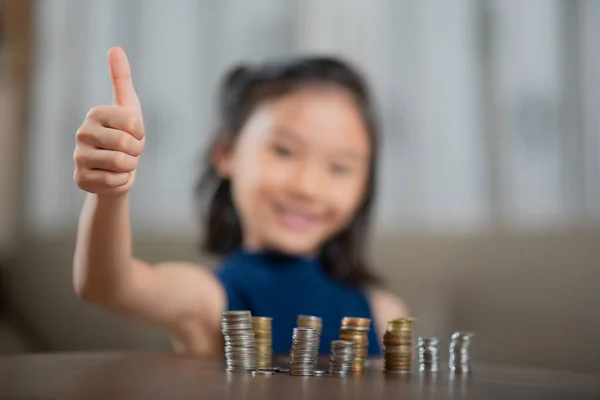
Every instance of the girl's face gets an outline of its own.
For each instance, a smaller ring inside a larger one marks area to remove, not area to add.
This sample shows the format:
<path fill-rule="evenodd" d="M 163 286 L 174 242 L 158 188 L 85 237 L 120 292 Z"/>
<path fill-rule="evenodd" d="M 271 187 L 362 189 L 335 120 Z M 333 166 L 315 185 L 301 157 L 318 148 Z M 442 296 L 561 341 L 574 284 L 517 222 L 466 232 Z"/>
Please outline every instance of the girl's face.
<path fill-rule="evenodd" d="M 233 199 L 241 219 L 245 247 L 252 250 L 276 250 L 291 254 L 306 255 L 316 253 L 324 242 L 347 226 L 363 200 L 368 177 L 371 152 L 367 130 L 353 97 L 343 90 L 329 87 L 303 89 L 258 107 L 249 118 L 231 152 L 217 161 L 220 169 L 231 178 Z"/>

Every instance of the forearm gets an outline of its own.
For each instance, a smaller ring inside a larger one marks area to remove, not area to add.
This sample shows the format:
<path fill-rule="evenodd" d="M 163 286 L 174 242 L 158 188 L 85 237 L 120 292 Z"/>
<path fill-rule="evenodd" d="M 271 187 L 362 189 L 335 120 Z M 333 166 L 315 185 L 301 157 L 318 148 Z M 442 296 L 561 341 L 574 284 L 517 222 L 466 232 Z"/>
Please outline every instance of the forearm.
<path fill-rule="evenodd" d="M 114 294 L 119 292 L 128 282 L 132 267 L 132 252 L 128 194 L 111 197 L 100 197 L 94 194 L 88 194 L 82 210 L 79 222 L 76 247 L 74 258 L 74 283 L 75 289 L 79 295 L 92 301 L 103 301 L 114 298 Z"/>

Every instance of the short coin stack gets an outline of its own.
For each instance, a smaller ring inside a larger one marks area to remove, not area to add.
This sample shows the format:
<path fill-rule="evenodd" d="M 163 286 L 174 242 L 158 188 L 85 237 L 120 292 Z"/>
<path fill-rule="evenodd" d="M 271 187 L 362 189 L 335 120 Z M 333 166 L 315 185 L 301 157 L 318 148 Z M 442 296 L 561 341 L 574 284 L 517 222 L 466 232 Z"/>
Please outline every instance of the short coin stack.
<path fill-rule="evenodd" d="M 319 338 L 317 330 L 315 328 L 305 327 L 297 327 L 293 329 L 292 344 L 290 352 L 289 363 L 290 374 L 298 376 L 306 376 L 314 374 L 316 361 L 316 349 L 318 349 L 319 343 Z"/>
<path fill-rule="evenodd" d="M 255 340 L 257 356 L 257 367 L 260 369 L 270 369 L 272 366 L 272 318 L 268 317 L 252 317 L 252 328 L 255 336 Z"/>
<path fill-rule="evenodd" d="M 439 341 L 437 338 L 433 338 L 419 337 L 417 343 L 418 351 L 419 371 L 425 371 L 434 372 L 439 371 L 439 352 L 438 345 Z"/>
<path fill-rule="evenodd" d="M 322 321 L 321 317 L 305 315 L 298 315 L 297 320 L 297 326 L 300 327 L 309 327 L 314 328 L 316 329 L 318 334 L 320 335 L 321 334 L 322 326 Z"/>
<path fill-rule="evenodd" d="M 458 373 L 467 373 L 471 372 L 471 369 L 469 357 L 469 349 L 470 341 L 474 334 L 469 332 L 463 332 L 457 331 L 452 334 L 449 349 L 449 367 L 450 371 Z"/>
<path fill-rule="evenodd" d="M 342 319 L 340 330 L 340 339 L 354 342 L 354 358 L 351 371 L 360 373 L 364 372 L 365 366 L 365 362 L 367 358 L 369 341 L 368 340 L 368 334 L 370 327 L 371 320 L 367 318 L 346 317 Z"/>
<path fill-rule="evenodd" d="M 225 349 L 226 366 L 228 371 L 248 371 L 257 369 L 256 355 L 255 338 L 252 330 L 251 315 L 250 311 L 225 311 L 222 314 L 221 326 L 225 344 Z"/>
<path fill-rule="evenodd" d="M 343 375 L 348 373 L 353 365 L 354 357 L 354 350 L 355 342 L 344 340 L 335 340 L 331 342 L 331 351 L 329 361 L 329 373 L 332 374 Z"/>
<path fill-rule="evenodd" d="M 321 317 L 305 315 L 298 315 L 297 320 L 297 327 L 308 327 L 316 329 L 320 342 L 320 337 L 322 329 L 322 319 Z M 315 353 L 316 351 L 315 358 L 315 364 L 318 360 L 319 348 L 319 343 L 316 348 Z"/>
<path fill-rule="evenodd" d="M 384 368 L 385 372 L 402 373 L 411 373 L 412 345 L 412 322 L 415 320 L 411 318 L 398 318 L 388 322 L 388 326 L 383 338 L 384 348 Z"/>

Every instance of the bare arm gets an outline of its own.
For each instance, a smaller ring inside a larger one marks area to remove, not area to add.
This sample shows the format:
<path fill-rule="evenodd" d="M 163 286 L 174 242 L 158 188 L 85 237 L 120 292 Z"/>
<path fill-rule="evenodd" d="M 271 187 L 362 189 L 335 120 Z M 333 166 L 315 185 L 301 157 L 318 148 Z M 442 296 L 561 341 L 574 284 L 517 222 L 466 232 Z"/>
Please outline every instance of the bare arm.
<path fill-rule="evenodd" d="M 81 297 L 127 318 L 161 327 L 170 333 L 183 348 L 192 353 L 205 354 L 216 351 L 215 343 L 221 340 L 219 332 L 220 314 L 225 307 L 225 295 L 222 287 L 212 273 L 205 268 L 183 263 L 165 263 L 154 267 L 132 256 L 131 233 L 129 213 L 129 191 L 133 185 L 137 164 L 145 139 L 140 106 L 132 84 L 127 59 L 121 49 L 108 53 L 116 105 L 93 107 L 77 133 L 77 146 L 74 154 L 75 168 L 74 178 L 79 187 L 89 193 L 80 216 L 74 262 L 74 288 Z"/>
<path fill-rule="evenodd" d="M 129 319 L 159 327 L 170 333 L 185 350 L 195 354 L 210 354 L 219 346 L 221 338 L 219 333 L 220 313 L 225 307 L 225 297 L 222 287 L 210 271 L 205 268 L 185 263 L 164 263 L 153 267 L 131 256 L 131 237 L 127 204 L 127 195 L 113 198 L 103 198 L 90 194 L 85 202 L 80 219 L 74 263 L 74 285 L 77 292 L 82 298 Z"/>
<path fill-rule="evenodd" d="M 382 338 L 387 328 L 387 324 L 390 320 L 403 317 L 408 317 L 409 313 L 408 308 L 400 298 L 390 292 L 377 288 L 375 288 L 369 291 L 369 301 L 372 311 L 374 319 L 374 324 L 378 337 Z"/>

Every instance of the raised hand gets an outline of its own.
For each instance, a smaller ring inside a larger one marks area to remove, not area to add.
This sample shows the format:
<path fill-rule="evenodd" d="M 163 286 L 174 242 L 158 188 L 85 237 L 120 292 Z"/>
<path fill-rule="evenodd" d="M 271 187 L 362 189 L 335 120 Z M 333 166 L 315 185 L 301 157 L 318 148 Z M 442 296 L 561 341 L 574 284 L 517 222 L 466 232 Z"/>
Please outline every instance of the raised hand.
<path fill-rule="evenodd" d="M 108 60 L 113 93 L 113 105 L 94 106 L 87 114 L 83 123 L 77 131 L 74 158 L 75 167 L 74 180 L 82 190 L 100 195 L 113 196 L 121 195 L 128 192 L 134 184 L 136 168 L 144 146 L 145 138 L 145 131 L 140 103 L 132 82 L 130 66 L 125 51 L 119 47 L 112 47 L 108 53 Z"/>

